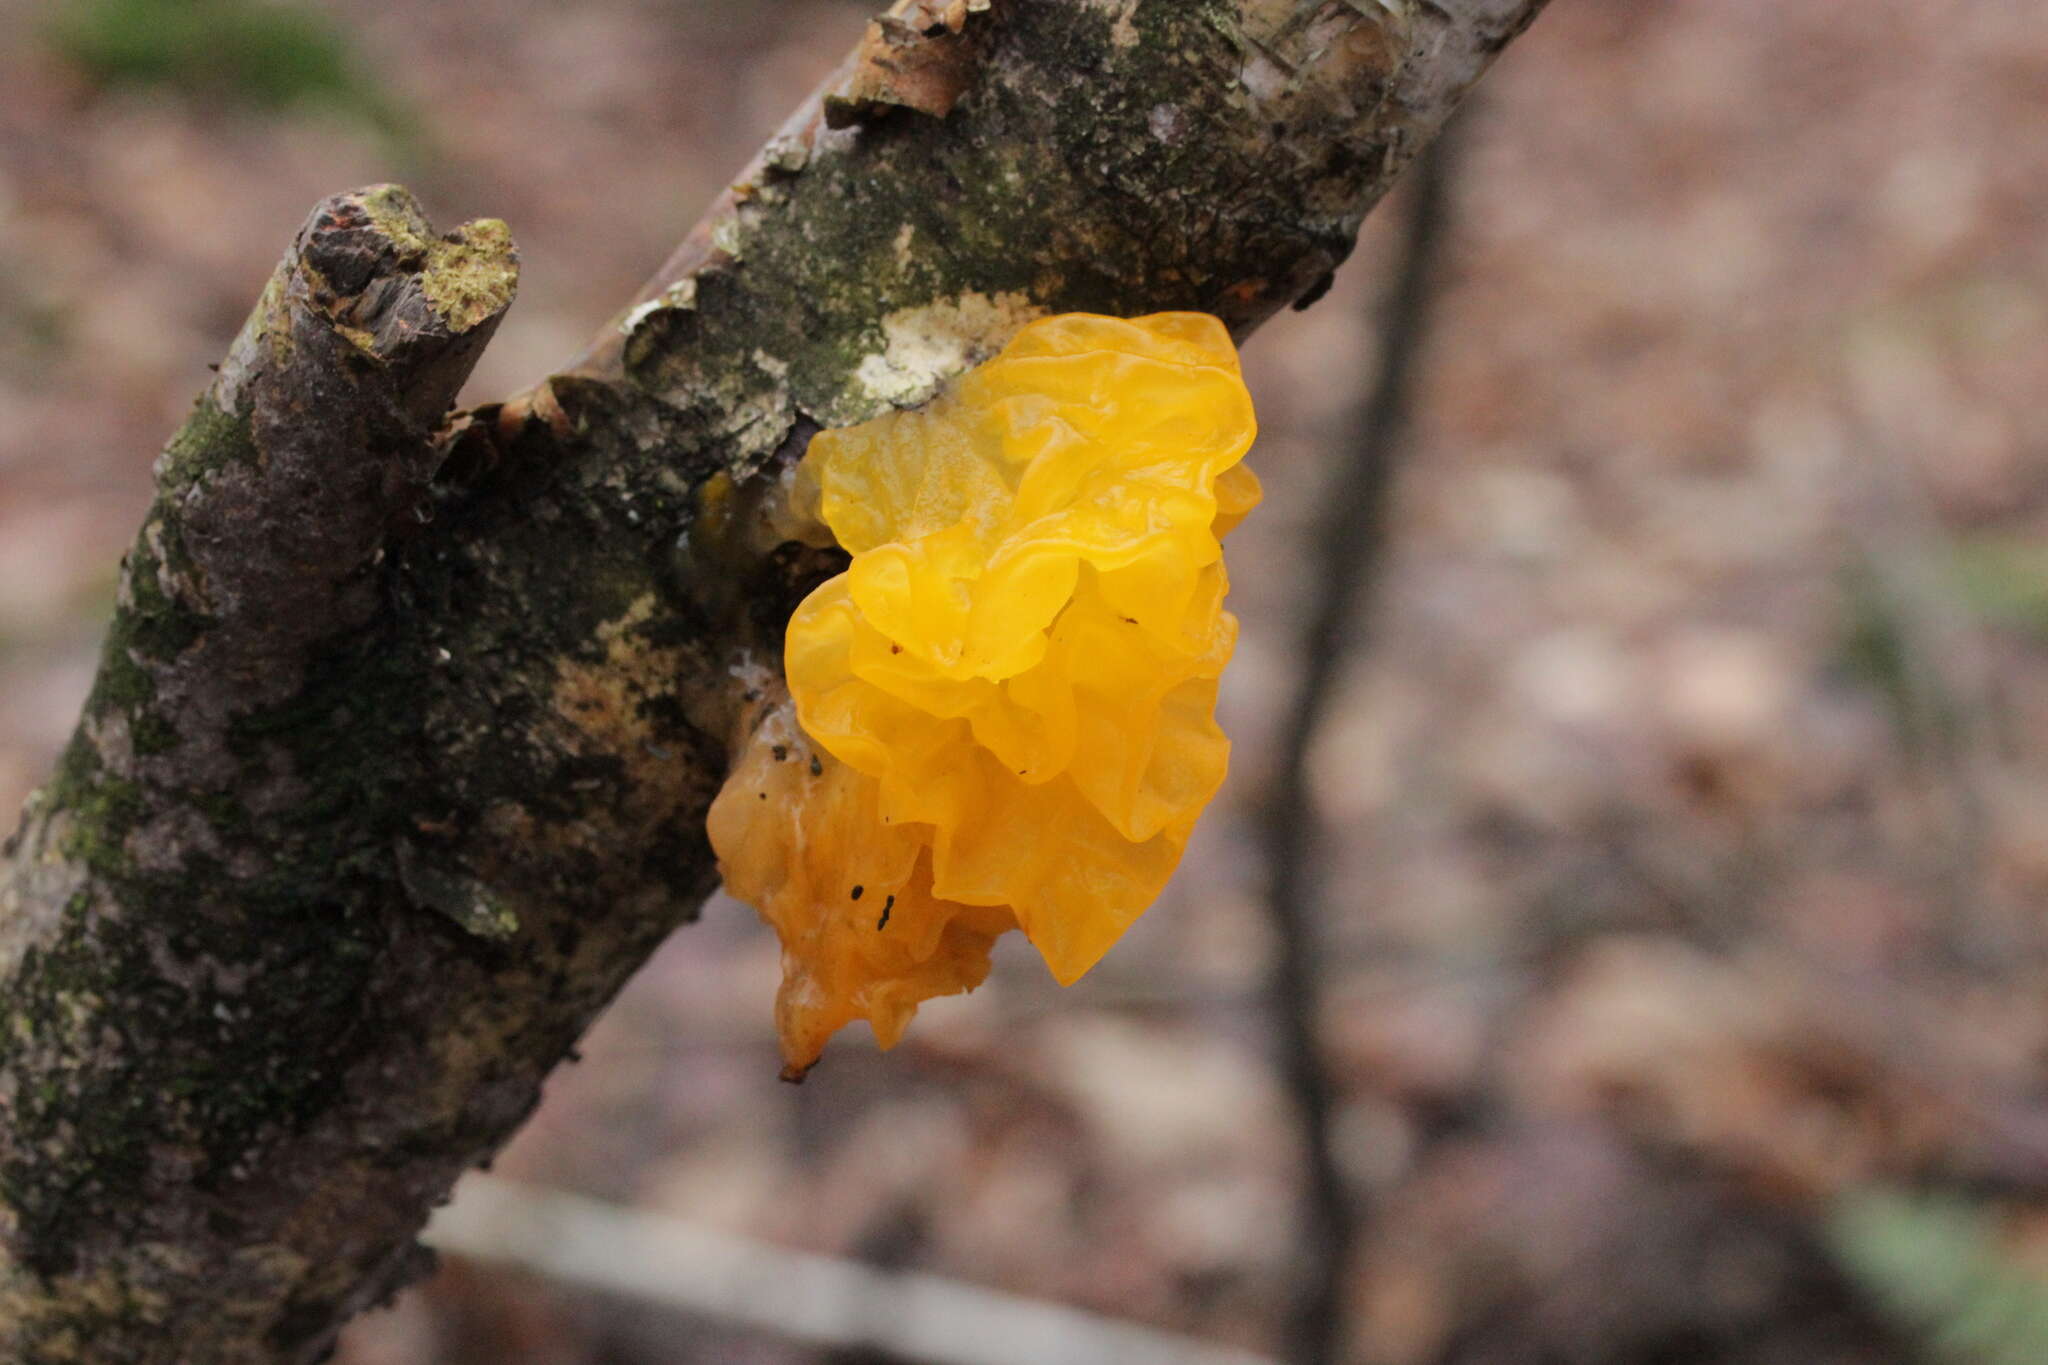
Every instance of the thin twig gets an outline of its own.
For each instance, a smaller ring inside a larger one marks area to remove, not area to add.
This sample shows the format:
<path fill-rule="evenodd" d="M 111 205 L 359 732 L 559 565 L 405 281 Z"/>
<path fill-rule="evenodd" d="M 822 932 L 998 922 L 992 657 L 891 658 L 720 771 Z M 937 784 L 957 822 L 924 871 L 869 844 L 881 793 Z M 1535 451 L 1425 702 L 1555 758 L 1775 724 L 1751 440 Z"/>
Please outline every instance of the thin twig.
<path fill-rule="evenodd" d="M 443 1253 L 520 1266 L 547 1278 L 828 1348 L 876 1350 L 892 1358 L 941 1365 L 1272 1365 L 1269 1358 L 1055 1304 L 916 1272 L 889 1272 L 837 1258 L 787 1249 L 702 1225 L 475 1173 L 465 1178 L 454 1201 L 436 1214 L 424 1240 Z"/>
<path fill-rule="evenodd" d="M 1428 319 L 1437 254 L 1450 216 L 1446 193 L 1455 137 L 1448 129 L 1412 170 L 1394 291 L 1385 308 L 1379 369 L 1361 416 L 1352 456 L 1326 492 L 1313 566 L 1315 601 L 1305 643 L 1302 679 L 1282 735 L 1278 773 L 1268 806 L 1267 851 L 1277 956 L 1270 989 L 1282 1040 L 1284 1075 L 1300 1111 L 1305 1151 L 1306 1196 L 1301 1233 L 1300 1287 L 1287 1332 L 1287 1358 L 1299 1365 L 1325 1365 L 1338 1359 L 1345 1336 L 1342 1287 L 1355 1236 L 1350 1200 L 1334 1151 L 1335 1094 L 1324 1064 L 1317 1026 L 1320 1004 L 1312 808 L 1307 771 L 1310 748 L 1347 650 L 1358 644 L 1357 612 L 1385 537 L 1386 507 L 1394 466 L 1407 424 L 1414 369 Z"/>

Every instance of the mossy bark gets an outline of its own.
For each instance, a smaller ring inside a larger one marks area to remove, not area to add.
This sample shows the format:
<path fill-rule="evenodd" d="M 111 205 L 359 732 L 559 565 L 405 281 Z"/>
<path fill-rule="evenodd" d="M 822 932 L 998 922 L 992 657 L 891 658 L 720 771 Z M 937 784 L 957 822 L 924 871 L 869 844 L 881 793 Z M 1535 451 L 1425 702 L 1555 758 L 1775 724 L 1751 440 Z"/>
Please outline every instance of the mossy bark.
<path fill-rule="evenodd" d="M 542 1078 L 656 943 L 693 914 L 716 877 L 701 827 L 734 715 L 772 683 L 787 610 L 835 561 L 788 530 L 779 478 L 813 432 L 924 398 L 1039 312 L 1206 309 L 1242 332 L 1314 291 L 1346 255 L 1365 211 L 1543 0 L 997 0 L 892 32 L 804 107 L 586 357 L 529 393 L 445 423 L 446 406 L 512 295 L 514 258 L 502 224 L 436 237 L 401 190 L 342 195 L 316 211 L 159 469 L 160 493 L 129 556 L 98 682 L 58 774 L 31 802 L 0 868 L 0 1345 L 13 1361 L 317 1360 L 349 1314 L 389 1294 L 424 1265 L 413 1237 L 462 1169 L 494 1152 L 534 1104 Z M 949 47 L 917 70 L 957 83 L 900 108 L 864 62 L 926 42 Z"/>

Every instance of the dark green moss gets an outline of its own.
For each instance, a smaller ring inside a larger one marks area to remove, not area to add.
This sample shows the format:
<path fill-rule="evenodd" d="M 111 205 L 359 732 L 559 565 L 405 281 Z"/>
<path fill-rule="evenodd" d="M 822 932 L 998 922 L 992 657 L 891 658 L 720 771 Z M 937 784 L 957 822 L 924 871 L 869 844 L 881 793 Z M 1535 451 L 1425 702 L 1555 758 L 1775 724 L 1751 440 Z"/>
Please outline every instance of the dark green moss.
<path fill-rule="evenodd" d="M 229 464 L 257 465 L 260 458 L 247 417 L 221 411 L 210 390 L 198 399 L 190 416 L 166 447 L 159 465 L 159 477 L 165 489 L 174 489 L 196 481 L 206 473 Z"/>
<path fill-rule="evenodd" d="M 136 572 L 131 581 L 132 605 L 116 619 L 115 628 L 120 643 L 146 659 L 161 661 L 173 659 L 196 643 L 212 625 L 211 616 L 188 609 L 166 597 L 152 571 Z"/>
<path fill-rule="evenodd" d="M 163 592 L 159 575 L 160 566 L 150 546 L 172 538 L 162 528 L 160 518 L 152 516 L 129 554 L 125 578 L 128 601 L 116 610 L 103 647 L 98 675 L 85 712 L 94 718 L 116 713 L 126 718 L 139 744 L 176 743 L 176 729 L 168 720 L 151 714 L 157 690 L 149 665 L 173 660 L 195 645 L 213 625 L 212 617 L 185 607 Z"/>
<path fill-rule="evenodd" d="M 210 619 L 173 601 L 161 590 L 157 564 L 148 547 L 157 537 L 153 520 L 130 553 L 127 572 L 128 601 L 115 611 L 102 651 L 100 667 L 85 709 L 89 719 L 104 724 L 116 718 L 126 726 L 135 754 L 153 758 L 173 751 L 182 741 L 176 724 L 157 710 L 158 687 L 151 666 L 172 660 L 197 643 L 210 626 Z"/>
<path fill-rule="evenodd" d="M 132 637 L 121 614 L 117 614 L 103 649 L 99 670 L 87 703 L 86 713 L 96 717 L 114 713 L 131 717 L 152 703 L 156 694 L 155 680 L 148 670 L 137 662 L 127 646 Z"/>
<path fill-rule="evenodd" d="M 265 850 L 265 872 L 238 889 L 237 900 L 258 913 L 303 914 L 309 895 L 332 897 L 353 886 L 352 900 L 373 901 L 394 883 L 390 841 L 405 826 L 405 792 L 421 780 L 418 763 L 406 761 L 423 744 L 423 694 L 417 674 L 401 664 L 401 651 L 382 638 L 339 642 L 314 660 L 302 692 L 281 704 L 251 711 L 231 724 L 227 744 L 244 769 L 236 790 L 256 789 L 280 764 L 300 777 L 304 794 L 290 806 L 256 821 L 238 804 L 221 797 L 207 807 L 209 818 L 227 838 L 254 841 Z"/>
<path fill-rule="evenodd" d="M 192 799 L 194 806 L 202 812 L 215 831 L 231 839 L 238 838 L 250 832 L 251 818 L 239 799 L 227 793 L 203 793 L 194 795 Z"/>
<path fill-rule="evenodd" d="M 126 837 L 147 812 L 142 792 L 133 782 L 124 780 L 106 770 L 98 751 L 82 730 L 75 735 L 60 758 L 55 776 L 46 791 L 50 808 L 69 813 L 63 847 L 65 854 L 101 875 L 118 875 L 127 868 Z"/>
<path fill-rule="evenodd" d="M 342 1047 L 359 1023 L 364 989 L 377 956 L 376 881 L 334 861 L 351 837 L 302 809 L 292 829 L 259 829 L 242 803 L 226 795 L 152 793 L 111 771 L 82 731 L 66 752 L 50 789 L 50 805 L 68 813 L 66 853 L 87 868 L 121 906 L 120 932 L 100 932 L 87 893 L 74 897 L 56 934 L 26 955 L 9 1001 L 10 1027 L 0 1042 L 0 1069 L 41 1078 L 11 1112 L 18 1164 L 0 1177 L 22 1222 L 24 1253 L 45 1273 L 56 1273 L 78 1227 L 135 1218 L 153 1147 L 174 1142 L 204 1153 L 198 1183 L 219 1183 L 272 1130 L 288 1129 L 327 1103 Z M 204 816 L 221 847 L 236 848 L 259 836 L 287 854 L 255 881 L 239 880 L 211 853 L 189 848 L 177 869 L 145 872 L 128 855 L 128 838 L 147 815 L 171 809 L 182 799 Z M 265 982 L 261 993 L 221 990 L 209 984 L 219 968 Z M 147 725 L 136 733 L 138 752 L 156 744 Z M 332 743 L 331 731 L 306 736 L 308 744 Z"/>
<path fill-rule="evenodd" d="M 62 757 L 45 805 L 64 817 L 64 849 L 102 890 L 74 898 L 56 932 L 29 951 L 13 980 L 0 1071 L 37 1078 L 11 1109 L 13 1163 L 0 1182 L 21 1222 L 23 1254 L 44 1273 L 58 1273 L 81 1227 L 118 1227 L 141 1216 L 152 1151 L 177 1145 L 202 1154 L 195 1181 L 219 1185 L 274 1132 L 288 1131 L 330 1103 L 342 1056 L 362 1021 L 366 987 L 388 935 L 378 908 L 394 904 L 388 832 L 402 820 L 401 790 L 417 773 L 398 758 L 417 742 L 421 688 L 385 640 L 342 641 L 314 663 L 304 693 L 286 705 L 248 716 L 228 736 L 246 771 L 232 792 L 273 782 L 279 750 L 312 785 L 306 801 L 257 817 L 231 793 L 150 788 L 147 764 L 137 776 L 112 769 L 94 739 L 124 719 L 134 756 L 154 759 L 180 746 L 179 730 L 155 709 L 159 690 L 151 667 L 174 661 L 212 625 L 162 594 L 149 547 L 170 537 L 151 526 L 131 558 L 129 601 L 117 612 L 85 724 Z M 212 837 L 186 841 L 175 868 L 141 867 L 129 849 L 142 822 L 176 815 L 181 807 L 203 819 Z M 100 896 L 121 910 L 105 931 L 93 909 Z M 261 992 L 220 989 L 212 982 L 262 980 Z M 228 855 L 255 852 L 256 876 Z"/>
<path fill-rule="evenodd" d="M 131 741 L 137 754 L 144 757 L 158 756 L 174 750 L 182 741 L 175 727 L 152 711 L 141 711 L 135 715 L 131 730 Z"/>
<path fill-rule="evenodd" d="M 183 915 L 183 939 L 217 962 L 245 956 L 267 983 L 261 996 L 172 982 L 139 935 L 97 933 L 86 902 L 74 902 L 55 938 L 25 956 L 9 1006 L 12 1026 L 0 1043 L 0 1065 L 12 1069 L 23 1056 L 43 1083 L 19 1096 L 11 1112 L 15 1152 L 33 1154 L 0 1171 L 0 1182 L 22 1226 L 21 1249 L 40 1272 L 58 1274 L 79 1225 L 113 1226 L 139 1216 L 136 1197 L 149 1175 L 150 1152 L 160 1144 L 183 1143 L 205 1153 L 195 1180 L 204 1188 L 225 1181 L 269 1130 L 287 1130 L 321 1105 L 334 1076 L 330 1060 L 354 1023 L 371 959 L 369 934 L 346 918 L 321 925 L 319 936 L 282 934 L 276 924 L 228 928 L 223 917 L 167 897 L 153 908 Z M 75 1011 L 86 1002 L 119 1003 L 119 1011 L 82 1026 Z M 357 951 L 337 954 L 331 944 L 337 928 L 355 939 Z M 104 1032 L 110 1016 L 118 1034 Z"/>

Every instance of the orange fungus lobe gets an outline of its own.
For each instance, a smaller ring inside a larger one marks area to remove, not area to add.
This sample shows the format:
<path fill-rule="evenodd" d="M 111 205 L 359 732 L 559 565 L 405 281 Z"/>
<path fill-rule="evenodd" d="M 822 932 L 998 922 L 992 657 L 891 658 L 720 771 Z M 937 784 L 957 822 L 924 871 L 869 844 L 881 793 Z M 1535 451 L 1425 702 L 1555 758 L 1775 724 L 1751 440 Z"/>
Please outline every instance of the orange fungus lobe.
<path fill-rule="evenodd" d="M 709 830 L 729 891 L 756 906 L 782 939 L 784 975 L 776 1016 L 789 1075 L 801 1075 L 840 1026 L 866 1018 L 884 1048 L 896 1043 L 920 1001 L 980 984 L 995 937 L 1020 927 L 1063 985 L 1084 975 L 1160 892 L 1227 765 L 1228 742 L 1213 718 L 1217 681 L 1236 640 L 1219 540 L 1258 502 L 1258 482 L 1241 463 L 1256 428 L 1232 343 L 1217 319 L 1187 312 L 1127 320 L 1078 313 L 1041 319 L 927 406 L 816 436 L 800 470 L 851 565 L 801 603 L 788 625 L 784 662 L 790 700 L 761 714 L 710 813 Z"/>

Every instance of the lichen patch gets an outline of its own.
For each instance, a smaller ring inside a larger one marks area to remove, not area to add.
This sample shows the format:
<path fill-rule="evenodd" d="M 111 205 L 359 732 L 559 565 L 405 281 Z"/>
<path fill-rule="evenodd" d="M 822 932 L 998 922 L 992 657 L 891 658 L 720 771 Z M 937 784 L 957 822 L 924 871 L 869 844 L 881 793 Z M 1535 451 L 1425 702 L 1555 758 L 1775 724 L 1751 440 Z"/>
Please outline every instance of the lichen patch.
<path fill-rule="evenodd" d="M 501 315 L 512 301 L 518 282 L 518 255 L 508 226 L 500 219 L 478 219 L 433 242 L 427 249 L 427 265 L 421 276 L 422 290 L 448 328 L 457 334 L 469 331 Z"/>
<path fill-rule="evenodd" d="M 576 752 L 617 757 L 623 766 L 623 790 L 633 794 L 632 819 L 650 828 L 671 817 L 687 795 L 688 763 L 680 761 L 648 704 L 673 695 L 677 678 L 683 675 L 683 661 L 676 650 L 653 644 L 642 629 L 656 616 L 656 598 L 645 593 L 626 612 L 597 631 L 605 655 L 598 660 L 565 656 L 557 665 L 557 680 L 551 699 L 553 715 L 578 736 L 569 747 Z"/>
<path fill-rule="evenodd" d="M 856 373 L 856 382 L 872 400 L 895 406 L 911 406 L 931 398 L 949 379 L 994 354 L 1010 337 L 1043 311 L 1023 292 L 988 294 L 969 292 L 957 297 L 894 312 L 883 318 L 884 350 L 864 357 Z"/>

